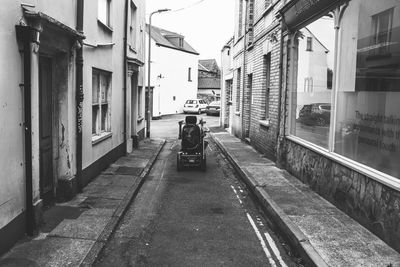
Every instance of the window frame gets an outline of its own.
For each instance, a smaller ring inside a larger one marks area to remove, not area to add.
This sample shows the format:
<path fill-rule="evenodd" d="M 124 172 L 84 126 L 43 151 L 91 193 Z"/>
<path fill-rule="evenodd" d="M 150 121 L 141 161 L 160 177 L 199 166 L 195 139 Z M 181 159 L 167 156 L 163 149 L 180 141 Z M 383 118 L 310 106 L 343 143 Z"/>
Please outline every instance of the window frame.
<path fill-rule="evenodd" d="M 132 0 L 131 2 L 130 0 L 130 13 L 131 11 L 130 18 L 130 45 L 132 49 L 136 49 L 137 39 L 137 28 L 138 24 L 137 7 Z"/>
<path fill-rule="evenodd" d="M 109 28 L 110 30 L 112 27 L 112 0 L 98 0 L 98 1 L 97 20 L 103 25 Z M 100 16 L 100 2 L 103 1 L 106 3 L 105 8 L 105 13 L 106 11 L 105 17 L 105 21 L 103 20 L 103 16 Z"/>
<path fill-rule="evenodd" d="M 191 72 L 192 68 L 190 67 L 188 67 L 188 81 L 191 82 L 192 82 Z"/>
<path fill-rule="evenodd" d="M 265 83 L 264 88 L 265 86 L 264 95 L 264 112 L 263 117 L 264 121 L 269 119 L 270 99 L 271 79 L 271 52 L 263 56 L 264 73 Z"/>
<path fill-rule="evenodd" d="M 92 68 L 92 139 L 92 143 L 95 144 L 104 139 L 104 137 L 108 137 L 112 135 L 111 114 L 112 92 L 112 72 L 111 72 L 96 68 Z M 105 101 L 102 96 L 103 91 L 102 84 L 102 79 L 106 79 L 107 86 L 108 88 L 104 89 L 105 93 Z M 94 102 L 94 92 L 95 90 L 93 82 L 96 75 L 97 77 L 97 84 L 96 88 L 97 102 Z M 94 121 L 94 108 L 97 107 L 96 117 Z M 104 116 L 104 123 L 103 120 L 103 112 L 105 112 Z"/>
<path fill-rule="evenodd" d="M 242 78 L 241 77 L 242 73 L 241 72 L 241 68 L 237 68 L 236 72 L 237 72 L 236 86 L 235 91 L 236 91 L 235 100 L 235 111 L 236 113 L 240 113 L 240 100 L 241 86 L 241 82 Z"/>

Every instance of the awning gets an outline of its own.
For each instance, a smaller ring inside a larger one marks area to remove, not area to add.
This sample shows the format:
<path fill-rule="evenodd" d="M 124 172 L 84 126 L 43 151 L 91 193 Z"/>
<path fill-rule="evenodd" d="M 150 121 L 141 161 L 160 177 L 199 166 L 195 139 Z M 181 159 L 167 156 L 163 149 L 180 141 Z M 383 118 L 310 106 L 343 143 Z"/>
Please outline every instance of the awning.
<path fill-rule="evenodd" d="M 282 16 L 287 30 L 293 31 L 299 29 L 324 14 L 330 11 L 336 7 L 347 1 L 345 0 L 292 0 L 281 9 L 280 12 Z"/>
<path fill-rule="evenodd" d="M 46 14 L 41 12 L 37 12 L 28 10 L 24 10 L 24 16 L 28 21 L 31 20 L 37 22 L 44 22 L 56 28 L 61 30 L 68 35 L 76 39 L 85 39 L 85 36 L 81 33 L 72 28 L 57 20 Z"/>

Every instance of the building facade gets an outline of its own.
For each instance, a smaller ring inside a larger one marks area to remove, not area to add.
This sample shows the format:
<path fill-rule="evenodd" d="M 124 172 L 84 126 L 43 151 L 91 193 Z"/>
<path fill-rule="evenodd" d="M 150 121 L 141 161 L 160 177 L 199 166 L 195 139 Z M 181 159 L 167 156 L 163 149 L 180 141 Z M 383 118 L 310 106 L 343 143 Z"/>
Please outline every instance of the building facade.
<path fill-rule="evenodd" d="M 183 106 L 188 99 L 196 99 L 197 95 L 198 79 L 198 59 L 199 53 L 185 41 L 184 36 L 158 27 L 152 26 L 151 35 L 151 63 L 150 92 L 151 96 L 150 111 L 152 118 L 159 118 L 164 115 L 182 113 L 183 111 Z"/>
<path fill-rule="evenodd" d="M 220 100 L 221 92 L 221 71 L 215 59 L 207 59 L 205 60 L 199 60 L 198 69 L 198 85 L 197 98 L 205 100 L 208 104 L 212 101 L 216 101 Z"/>
<path fill-rule="evenodd" d="M 325 198 L 362 224 L 398 251 L 400 251 L 400 210 L 399 133 L 400 110 L 396 104 L 400 79 L 399 34 L 399 2 L 394 0 L 381 2 L 354 0 L 348 1 L 309 1 L 303 0 L 279 1 L 237 0 L 236 22 L 233 62 L 233 86 L 232 103 L 234 114 L 229 114 L 231 132 L 251 144 Z"/>
<path fill-rule="evenodd" d="M 231 116 L 230 116 L 233 112 L 232 104 L 233 74 L 233 55 L 232 53 L 233 49 L 234 37 L 232 37 L 223 47 L 221 51 L 221 106 L 220 125 L 226 129 L 230 130 L 231 121 L 230 123 Z"/>
<path fill-rule="evenodd" d="M 2 154 L 0 162 L 3 172 L 0 183 L 0 254 L 6 250 L 25 233 L 32 235 L 41 219 L 43 206 L 71 198 L 95 176 L 110 163 L 126 153 L 128 140 L 131 136 L 138 135 L 143 125 L 139 125 L 132 117 L 138 115 L 125 107 L 138 107 L 136 103 L 126 97 L 126 87 L 125 82 L 128 78 L 128 63 L 137 65 L 138 82 L 130 90 L 134 91 L 142 84 L 144 55 L 144 33 L 137 35 L 137 50 L 134 57 L 125 52 L 124 36 L 128 36 L 128 28 L 135 29 L 140 34 L 140 24 L 144 28 L 144 1 L 120 1 L 100 0 L 96 1 L 62 0 L 55 4 L 51 1 L 6 1 L 0 12 L 1 57 L 2 66 L 0 74 L 0 93 L 3 110 L 1 114 L 0 147 Z M 137 24 L 133 27 L 128 24 L 129 8 L 133 4 L 137 6 Z M 127 133 L 128 125 L 125 119 L 129 118 L 136 123 L 134 132 Z M 116 14 L 127 14 L 120 17 Z"/>

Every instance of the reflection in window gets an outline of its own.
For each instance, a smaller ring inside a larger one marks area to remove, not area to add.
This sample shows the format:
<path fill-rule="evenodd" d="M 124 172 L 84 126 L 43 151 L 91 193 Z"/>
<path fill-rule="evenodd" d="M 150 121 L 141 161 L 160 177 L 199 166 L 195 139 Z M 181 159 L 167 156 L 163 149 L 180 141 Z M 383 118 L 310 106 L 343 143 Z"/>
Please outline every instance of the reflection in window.
<path fill-rule="evenodd" d="M 333 63 L 335 38 L 333 18 L 327 16 L 321 18 L 314 22 L 299 30 L 296 35 L 297 43 L 297 77 L 295 80 L 297 85 L 292 92 L 291 99 L 292 105 L 291 114 L 292 120 L 290 132 L 291 134 L 324 148 L 328 148 L 328 142 L 330 125 L 331 109 L 331 89 L 329 85 L 327 72 L 333 69 Z"/>
<path fill-rule="evenodd" d="M 335 136 L 335 152 L 378 170 L 396 177 L 400 177 L 400 41 L 400 4 L 398 0 L 389 0 L 377 2 L 373 0 L 353 0 L 344 14 L 342 24 L 347 26 L 341 28 L 341 39 L 339 61 L 343 67 L 339 67 L 337 88 L 338 92 L 337 113 Z"/>

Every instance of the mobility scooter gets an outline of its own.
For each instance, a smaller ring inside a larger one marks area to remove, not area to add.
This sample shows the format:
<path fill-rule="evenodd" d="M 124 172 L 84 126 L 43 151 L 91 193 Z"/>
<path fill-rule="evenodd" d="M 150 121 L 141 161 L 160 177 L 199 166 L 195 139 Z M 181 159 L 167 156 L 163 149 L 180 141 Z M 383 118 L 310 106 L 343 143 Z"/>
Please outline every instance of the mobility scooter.
<path fill-rule="evenodd" d="M 206 122 L 201 119 L 199 123 L 197 123 L 197 116 L 186 116 L 185 121 L 179 121 L 179 139 L 181 139 L 181 149 L 177 155 L 177 171 L 181 171 L 185 167 L 200 167 L 201 171 L 206 171 L 206 155 L 205 151 L 208 144 L 204 139 L 208 130 L 203 129 L 203 126 Z"/>

